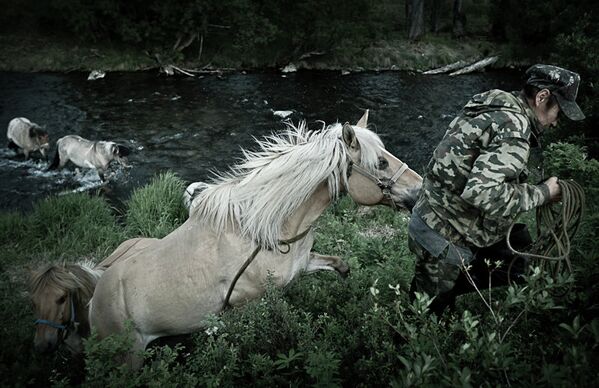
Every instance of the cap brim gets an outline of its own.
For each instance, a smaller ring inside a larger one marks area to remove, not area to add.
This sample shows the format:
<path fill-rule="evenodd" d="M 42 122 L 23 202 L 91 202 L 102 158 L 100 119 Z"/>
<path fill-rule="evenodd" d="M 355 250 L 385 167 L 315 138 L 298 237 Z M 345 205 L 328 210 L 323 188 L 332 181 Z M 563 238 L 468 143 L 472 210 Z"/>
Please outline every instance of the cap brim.
<path fill-rule="evenodd" d="M 555 95 L 561 110 L 564 114 L 567 117 L 571 120 L 576 121 L 582 120 L 586 117 L 582 111 L 575 101 L 571 101 L 564 98 L 560 95 L 556 93 Z"/>

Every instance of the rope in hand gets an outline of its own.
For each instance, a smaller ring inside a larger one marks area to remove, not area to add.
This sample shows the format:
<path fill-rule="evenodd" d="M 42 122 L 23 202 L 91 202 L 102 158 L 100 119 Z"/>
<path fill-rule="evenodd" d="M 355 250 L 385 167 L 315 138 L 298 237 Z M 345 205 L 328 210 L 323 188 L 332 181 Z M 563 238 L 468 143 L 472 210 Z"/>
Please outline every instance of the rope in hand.
<path fill-rule="evenodd" d="M 538 259 L 541 270 L 548 270 L 554 278 L 564 270 L 564 262 L 568 271 L 572 273 L 572 267 L 570 259 L 571 240 L 577 232 L 584 212 L 585 202 L 585 196 L 584 191 L 578 183 L 572 180 L 557 180 L 561 190 L 561 205 L 557 206 L 553 203 L 548 203 L 538 208 L 536 212 L 536 219 L 537 239 L 530 248 L 530 253 L 517 251 L 510 245 L 510 236 L 515 223 L 510 226 L 506 238 L 507 246 L 516 257 L 512 261 L 508 269 L 508 278 L 511 271 L 512 266 L 519 257 Z"/>
<path fill-rule="evenodd" d="M 239 270 L 233 280 L 229 288 L 225 298 L 224 305 L 225 309 L 230 306 L 229 301 L 234 288 L 238 280 L 245 270 L 251 263 L 255 258 L 259 252 L 262 248 L 262 246 L 258 245 Z M 283 240 L 278 240 L 278 245 L 286 246 L 287 247 L 286 251 L 279 249 L 280 253 L 285 254 L 289 253 L 291 248 L 291 244 L 300 240 L 304 238 L 308 234 L 311 229 L 311 225 L 300 234 L 299 234 L 289 239 Z"/>

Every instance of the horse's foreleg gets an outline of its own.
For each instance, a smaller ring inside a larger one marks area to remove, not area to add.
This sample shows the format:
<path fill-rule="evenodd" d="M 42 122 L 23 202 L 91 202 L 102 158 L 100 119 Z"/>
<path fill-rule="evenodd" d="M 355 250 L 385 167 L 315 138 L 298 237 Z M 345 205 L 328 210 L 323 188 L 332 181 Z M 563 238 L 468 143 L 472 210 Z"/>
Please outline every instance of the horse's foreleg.
<path fill-rule="evenodd" d="M 131 349 L 127 352 L 125 363 L 134 371 L 140 370 L 143 365 L 144 359 L 144 352 L 148 342 L 144 337 L 144 336 L 138 333 L 135 333 L 134 338 L 134 342 Z"/>
<path fill-rule="evenodd" d="M 97 172 L 102 182 L 106 181 L 105 180 L 105 173 L 104 175 L 105 171 L 102 169 L 97 169 Z"/>
<path fill-rule="evenodd" d="M 310 252 L 310 257 L 306 272 L 309 273 L 315 272 L 321 270 L 336 270 L 341 276 L 346 277 L 349 273 L 349 267 L 339 256 L 323 255 L 314 252 Z"/>

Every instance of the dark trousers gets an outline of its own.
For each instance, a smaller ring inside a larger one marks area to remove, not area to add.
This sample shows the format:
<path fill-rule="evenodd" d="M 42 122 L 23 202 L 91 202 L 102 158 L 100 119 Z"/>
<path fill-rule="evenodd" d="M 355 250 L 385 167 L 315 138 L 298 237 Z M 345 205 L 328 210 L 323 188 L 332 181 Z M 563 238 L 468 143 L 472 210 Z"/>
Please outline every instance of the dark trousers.
<path fill-rule="evenodd" d="M 480 290 L 488 289 L 489 285 L 493 287 L 504 286 L 511 282 L 523 282 L 523 275 L 527 271 L 528 261 L 524 258 L 514 255 L 508 247 L 506 241 L 503 239 L 488 247 L 481 248 L 473 247 L 474 258 L 470 263 L 471 267 L 468 272 L 468 276 L 461 270 L 452 289 L 437 295 L 429 309 L 439 315 L 448 307 L 454 308 L 456 296 L 475 291 L 474 284 Z M 531 236 L 525 224 L 515 224 L 510 237 L 510 243 L 515 250 L 526 251 L 532 244 Z M 417 290 L 415 281 L 412 281 L 411 296 Z M 487 266 L 485 259 L 490 262 L 491 267 Z M 496 269 L 496 262 L 500 263 Z"/>

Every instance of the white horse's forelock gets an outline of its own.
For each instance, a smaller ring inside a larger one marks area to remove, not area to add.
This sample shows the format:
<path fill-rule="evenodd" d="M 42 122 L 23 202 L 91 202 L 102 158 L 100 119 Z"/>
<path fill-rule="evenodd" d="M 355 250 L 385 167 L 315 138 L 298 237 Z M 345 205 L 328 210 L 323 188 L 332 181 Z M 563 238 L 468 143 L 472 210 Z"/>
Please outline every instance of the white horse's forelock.
<path fill-rule="evenodd" d="M 331 200 L 337 199 L 342 187 L 347 187 L 347 172 L 349 156 L 345 145 L 341 139 L 342 124 L 335 124 L 318 131 L 311 131 L 306 128 L 305 122 L 301 122 L 297 127 L 288 122 L 286 131 L 268 136 L 261 140 L 255 139 L 259 147 L 258 151 L 243 150 L 244 160 L 232 167 L 229 172 L 217 175 L 198 196 L 191 217 L 212 227 L 218 234 L 230 228 L 238 229 L 243 235 L 264 247 L 273 248 L 277 246 L 285 222 L 314 192 L 320 183 L 327 181 Z M 369 170 L 374 170 L 378 162 L 378 155 L 383 146 L 378 136 L 365 128 L 353 127 L 360 145 L 361 155 L 360 165 Z"/>

